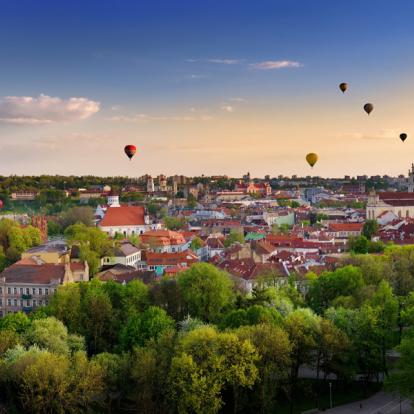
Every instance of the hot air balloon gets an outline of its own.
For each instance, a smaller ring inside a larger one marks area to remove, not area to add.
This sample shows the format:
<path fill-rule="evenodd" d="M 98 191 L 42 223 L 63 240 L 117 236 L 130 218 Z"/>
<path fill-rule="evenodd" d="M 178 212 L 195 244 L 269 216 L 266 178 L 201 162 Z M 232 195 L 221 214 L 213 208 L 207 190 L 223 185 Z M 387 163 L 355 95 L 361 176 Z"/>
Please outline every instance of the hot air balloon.
<path fill-rule="evenodd" d="M 132 145 L 126 145 L 124 149 L 125 154 L 127 155 L 130 160 L 131 160 L 134 155 L 135 155 L 136 151 L 136 146 Z"/>
<path fill-rule="evenodd" d="M 316 163 L 318 160 L 318 155 L 315 153 L 308 153 L 306 156 L 306 160 L 311 167 L 313 167 Z"/>
<path fill-rule="evenodd" d="M 341 83 L 339 86 L 340 89 L 344 94 L 345 92 L 348 88 L 348 84 L 346 83 Z"/>
<path fill-rule="evenodd" d="M 4 204 L 2 200 L 0 198 L 0 209 L 3 208 Z"/>
<path fill-rule="evenodd" d="M 405 133 L 401 133 L 399 137 L 403 143 L 407 138 L 407 134 Z"/>
<path fill-rule="evenodd" d="M 367 112 L 368 115 L 372 112 L 374 108 L 373 104 L 369 103 L 368 103 L 364 105 L 364 109 L 366 113 Z"/>

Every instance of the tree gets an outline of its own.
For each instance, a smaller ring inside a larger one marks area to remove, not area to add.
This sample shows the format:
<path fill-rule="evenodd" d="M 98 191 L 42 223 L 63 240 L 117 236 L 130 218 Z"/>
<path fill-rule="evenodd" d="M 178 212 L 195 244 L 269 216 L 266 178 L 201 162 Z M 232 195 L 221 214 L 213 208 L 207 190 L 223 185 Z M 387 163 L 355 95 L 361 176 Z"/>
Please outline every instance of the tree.
<path fill-rule="evenodd" d="M 216 319 L 225 307 L 230 305 L 234 299 L 234 295 L 232 291 L 233 284 L 228 275 L 209 264 L 203 263 L 198 263 L 191 266 L 191 268 L 179 274 L 178 281 L 185 307 L 192 316 L 198 317 L 206 321 L 212 321 Z"/>
<path fill-rule="evenodd" d="M 191 248 L 193 251 L 197 251 L 198 250 L 202 247 L 204 246 L 204 242 L 198 237 L 194 237 L 194 238 L 191 242 Z"/>
<path fill-rule="evenodd" d="M 185 218 L 176 217 L 170 216 L 164 216 L 163 220 L 165 227 L 169 230 L 175 231 L 183 229 L 187 224 L 187 222 Z"/>
<path fill-rule="evenodd" d="M 313 313 L 310 309 L 298 309 L 286 316 L 285 323 L 285 328 L 288 333 L 290 341 L 292 345 L 292 351 L 291 355 L 292 361 L 290 373 L 290 393 L 291 412 L 293 412 L 293 404 L 296 397 L 297 383 L 300 366 L 305 363 L 311 364 L 314 358 L 316 347 L 317 349 L 317 338 L 319 330 L 320 318 Z"/>
<path fill-rule="evenodd" d="M 307 300 L 313 310 L 319 313 L 321 313 L 331 305 L 334 299 L 341 297 L 350 297 L 352 300 L 364 285 L 361 269 L 350 265 L 337 269 L 333 272 L 324 272 L 317 278 L 310 281 L 309 289 L 307 297 Z"/>
<path fill-rule="evenodd" d="M 369 219 L 365 221 L 363 228 L 362 234 L 369 240 L 371 240 L 373 235 L 377 233 L 378 229 L 378 224 L 376 220 L 371 220 Z"/>
<path fill-rule="evenodd" d="M 187 198 L 187 204 L 188 208 L 193 209 L 197 206 L 197 201 L 194 195 L 193 194 L 189 194 Z"/>
<path fill-rule="evenodd" d="M 13 331 L 19 334 L 25 333 L 30 326 L 31 322 L 27 315 L 22 312 L 17 312 L 15 313 L 7 313 L 4 317 L 0 319 L 0 330 L 8 330 Z"/>
<path fill-rule="evenodd" d="M 64 231 L 68 227 L 77 223 L 81 223 L 87 226 L 93 226 L 94 212 L 91 207 L 80 207 L 76 206 L 69 209 L 61 213 L 58 218 L 58 223 Z"/>
<path fill-rule="evenodd" d="M 68 355 L 73 349 L 78 350 L 84 350 L 84 343 L 83 338 L 80 338 L 75 335 L 69 335 L 67 329 L 62 322 L 53 317 L 49 317 L 47 318 L 34 320 L 31 326 L 25 335 L 25 339 L 29 344 L 38 346 L 41 348 L 46 349 L 56 354 Z"/>
<path fill-rule="evenodd" d="M 227 236 L 224 242 L 224 246 L 227 247 L 228 247 L 237 242 L 238 243 L 244 244 L 245 241 L 243 233 L 239 232 L 235 230 L 231 230 L 230 234 Z"/>
<path fill-rule="evenodd" d="M 385 281 L 381 281 L 371 301 L 371 304 L 377 313 L 379 334 L 381 338 L 381 346 L 382 354 L 383 372 L 388 373 L 386 358 L 386 351 L 394 346 L 393 341 L 393 333 L 397 327 L 397 323 L 399 308 L 399 304 L 398 300 L 394 295 L 388 282 Z"/>
<path fill-rule="evenodd" d="M 292 348 L 287 333 L 280 327 L 270 324 L 258 324 L 251 326 L 246 326 L 241 328 L 236 331 L 237 336 L 241 339 L 250 341 L 256 348 L 260 357 L 256 363 L 259 371 L 258 392 L 261 408 L 261 412 L 275 412 L 274 404 L 278 394 L 282 391 L 288 379 L 288 374 L 291 361 L 291 354 Z"/>
<path fill-rule="evenodd" d="M 359 254 L 364 254 L 368 253 L 369 249 L 369 240 L 363 235 L 357 238 L 353 237 L 349 237 L 349 249 L 353 252 Z"/>
<path fill-rule="evenodd" d="M 414 331 L 411 329 L 404 337 L 401 343 L 397 348 L 397 351 L 400 352 L 401 357 L 397 363 L 395 368 L 389 378 L 386 382 L 386 386 L 389 390 L 394 391 L 403 396 L 412 400 L 414 397 L 414 384 L 413 380 L 414 376 Z"/>
<path fill-rule="evenodd" d="M 150 340 L 159 338 L 162 335 L 167 331 L 174 330 L 175 326 L 174 320 L 168 316 L 164 310 L 155 306 L 151 306 L 141 314 L 133 314 L 124 327 L 121 332 L 120 343 L 121 348 L 125 350 L 130 350 L 135 346 L 145 346 Z"/>
<path fill-rule="evenodd" d="M 223 403 L 221 393 L 226 385 L 231 386 L 234 400 L 234 411 L 237 411 L 238 394 L 239 388 L 250 387 L 255 383 L 258 375 L 256 364 L 259 358 L 256 350 L 250 341 L 238 338 L 235 333 L 218 333 L 213 327 L 202 327 L 191 331 L 181 338 L 178 347 L 178 353 L 173 359 L 170 374 L 170 393 L 173 399 L 177 404 L 179 413 L 193 412 L 200 413 L 217 413 Z"/>

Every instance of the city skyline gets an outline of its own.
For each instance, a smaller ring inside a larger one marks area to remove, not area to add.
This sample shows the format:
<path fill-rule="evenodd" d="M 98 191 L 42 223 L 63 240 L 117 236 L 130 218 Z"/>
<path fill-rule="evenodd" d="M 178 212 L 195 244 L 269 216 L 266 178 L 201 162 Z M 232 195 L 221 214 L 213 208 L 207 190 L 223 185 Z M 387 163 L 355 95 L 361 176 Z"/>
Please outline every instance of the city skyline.
<path fill-rule="evenodd" d="M 64 5 L 49 1 L 34 4 L 27 0 L 0 5 L 0 43 L 3 58 L 0 70 L 0 174 L 87 174 L 104 175 L 183 174 L 189 176 L 223 174 L 237 177 L 249 170 L 254 177 L 286 175 L 321 176 L 404 174 L 413 161 L 414 127 L 411 112 L 414 87 L 410 74 L 414 65 L 414 59 L 409 53 L 414 44 L 414 29 L 409 25 L 414 5 L 404 0 L 392 4 L 381 0 L 376 2 L 340 1 L 296 2 L 265 1 L 255 4 L 247 1 L 211 2 L 203 5 L 181 0 L 171 4 L 163 0 L 144 4 L 89 1 L 86 5 L 78 0 Z M 130 163 L 122 152 L 125 144 L 134 144 L 139 149 Z M 311 170 L 304 159 L 307 152 L 317 152 L 321 159 Z M 368 117 L 361 108 L 367 101 L 375 104 L 375 111 Z M 349 82 L 349 89 L 344 96 L 339 90 L 338 83 Z M 404 145 L 397 137 L 403 131 L 409 135 Z"/>

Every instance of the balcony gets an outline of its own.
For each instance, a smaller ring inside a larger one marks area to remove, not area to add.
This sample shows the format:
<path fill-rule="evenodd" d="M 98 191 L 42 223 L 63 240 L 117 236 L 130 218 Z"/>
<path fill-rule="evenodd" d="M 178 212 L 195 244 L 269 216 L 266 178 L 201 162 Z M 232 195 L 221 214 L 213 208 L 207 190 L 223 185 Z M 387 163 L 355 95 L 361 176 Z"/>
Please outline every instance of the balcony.
<path fill-rule="evenodd" d="M 24 300 L 28 300 L 32 299 L 32 295 L 30 294 L 22 294 L 21 298 Z"/>
<path fill-rule="evenodd" d="M 22 309 L 24 313 L 28 313 L 32 311 L 34 309 L 30 306 L 24 306 Z"/>

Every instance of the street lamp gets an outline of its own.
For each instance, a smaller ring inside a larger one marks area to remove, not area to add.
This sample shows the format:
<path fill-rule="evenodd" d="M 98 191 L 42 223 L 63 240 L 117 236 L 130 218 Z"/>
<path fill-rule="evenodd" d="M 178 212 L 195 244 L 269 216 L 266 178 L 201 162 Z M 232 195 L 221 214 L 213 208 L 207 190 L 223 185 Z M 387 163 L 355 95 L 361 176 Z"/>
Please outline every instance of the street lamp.
<path fill-rule="evenodd" d="M 333 408 L 332 399 L 332 384 L 330 381 L 329 383 L 330 399 L 330 408 Z"/>

